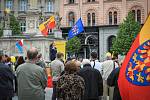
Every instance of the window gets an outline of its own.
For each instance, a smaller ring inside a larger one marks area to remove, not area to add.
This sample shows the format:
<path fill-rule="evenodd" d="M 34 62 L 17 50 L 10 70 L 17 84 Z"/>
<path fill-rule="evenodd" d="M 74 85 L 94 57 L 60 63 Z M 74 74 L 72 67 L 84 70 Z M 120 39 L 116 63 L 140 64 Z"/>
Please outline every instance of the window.
<path fill-rule="evenodd" d="M 90 26 L 95 26 L 96 22 L 95 24 L 96 21 L 95 20 L 95 13 L 88 13 L 87 16 L 87 25 Z"/>
<path fill-rule="evenodd" d="M 47 3 L 47 12 L 55 12 L 53 11 L 54 9 L 54 4 L 53 0 L 48 0 Z"/>
<path fill-rule="evenodd" d="M 87 25 L 90 26 L 91 24 L 91 14 L 89 12 L 87 15 Z"/>
<path fill-rule="evenodd" d="M 73 26 L 75 22 L 75 17 L 74 12 L 70 12 L 68 16 L 69 20 L 69 26 Z"/>
<path fill-rule="evenodd" d="M 95 0 L 87 0 L 87 2 L 95 2 Z"/>
<path fill-rule="evenodd" d="M 108 19 L 109 23 L 108 21 L 109 25 L 116 25 L 118 21 L 117 20 L 117 11 L 110 11 L 108 17 Z"/>
<path fill-rule="evenodd" d="M 27 0 L 20 0 L 20 1 L 19 5 L 20 3 L 19 10 L 22 11 L 26 11 L 27 9 Z"/>
<path fill-rule="evenodd" d="M 112 47 L 112 43 L 115 38 L 116 40 L 116 36 L 112 35 L 110 36 L 109 36 L 107 41 L 108 43 L 108 51 L 110 51 Z"/>
<path fill-rule="evenodd" d="M 133 10 L 132 11 L 133 15 L 135 20 L 136 21 L 140 23 L 141 23 L 141 10 L 137 9 Z"/>
<path fill-rule="evenodd" d="M 140 24 L 141 22 L 141 11 L 139 10 L 137 10 L 137 20 Z"/>
<path fill-rule="evenodd" d="M 69 4 L 73 4 L 74 2 L 74 0 L 69 0 Z"/>
<path fill-rule="evenodd" d="M 117 12 L 115 10 L 114 15 L 114 23 L 116 26 L 117 22 Z"/>
<path fill-rule="evenodd" d="M 112 25 L 112 12 L 109 12 L 109 24 Z"/>
<path fill-rule="evenodd" d="M 132 10 L 133 18 L 136 19 L 135 16 L 135 10 Z"/>
<path fill-rule="evenodd" d="M 23 20 L 21 21 L 20 22 L 21 32 L 25 32 L 26 30 L 26 22 L 27 21 Z"/>
<path fill-rule="evenodd" d="M 95 13 L 92 13 L 92 26 L 95 26 Z"/>
<path fill-rule="evenodd" d="M 11 11 L 13 8 L 13 1 L 11 0 L 6 0 L 6 8 L 9 8 Z"/>

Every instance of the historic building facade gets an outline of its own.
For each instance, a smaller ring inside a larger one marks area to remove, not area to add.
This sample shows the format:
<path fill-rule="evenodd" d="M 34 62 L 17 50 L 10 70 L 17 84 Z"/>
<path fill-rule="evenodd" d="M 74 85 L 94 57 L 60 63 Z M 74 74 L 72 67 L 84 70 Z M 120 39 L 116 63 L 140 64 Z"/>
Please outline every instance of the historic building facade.
<path fill-rule="evenodd" d="M 47 19 L 48 18 L 52 15 L 53 15 L 57 16 L 59 11 L 59 0 L 1 0 L 0 3 L 0 22 L 7 21 L 6 19 L 5 21 L 5 8 L 10 9 L 11 13 L 13 13 L 18 20 L 19 20 L 21 28 L 21 30 L 23 33 L 34 34 L 40 34 L 38 27 L 40 23 Z"/>
<path fill-rule="evenodd" d="M 40 23 L 46 20 L 51 16 L 53 15 L 57 18 L 59 15 L 59 0 L 0 0 L 0 23 L 2 28 L 3 26 L 5 30 L 7 25 L 8 23 L 9 25 L 9 18 L 8 14 L 5 13 L 9 8 L 10 12 L 9 14 L 14 14 L 14 15 L 19 21 L 20 26 L 23 35 L 25 36 L 9 36 L 0 38 L 0 47 L 1 45 L 0 51 L 2 50 L 4 53 L 9 55 L 10 56 L 15 55 L 13 56 L 20 55 L 25 55 L 26 53 L 26 48 L 28 49 L 32 46 L 37 47 L 40 53 L 42 53 L 44 59 L 48 60 L 49 58 L 49 47 L 52 42 L 57 40 L 58 41 L 62 41 L 62 39 L 55 38 L 54 36 L 46 37 L 41 36 L 41 32 L 40 32 L 38 27 Z M 16 47 L 15 46 L 16 41 L 22 39 L 24 39 L 24 54 L 19 54 Z M 7 30 L 9 30 L 10 27 L 7 27 Z M 52 30 L 53 31 L 49 33 L 51 33 L 54 31 Z M 2 23 L 6 23 L 4 24 Z"/>
<path fill-rule="evenodd" d="M 62 18 L 61 25 L 63 32 L 63 33 L 67 33 L 72 25 L 74 25 L 77 20 L 81 17 L 85 28 L 85 32 L 81 34 L 82 44 L 83 49 L 81 53 L 82 54 L 84 53 L 83 57 L 89 57 L 89 53 L 92 51 L 96 50 L 99 54 L 99 56 L 100 60 L 104 60 L 105 53 L 109 51 L 112 44 L 112 37 L 113 39 L 116 35 L 118 29 L 118 25 L 121 23 L 128 13 L 130 11 L 134 12 L 135 20 L 143 24 L 146 19 L 148 14 L 150 10 L 150 1 L 148 0 L 60 0 L 60 15 Z"/>

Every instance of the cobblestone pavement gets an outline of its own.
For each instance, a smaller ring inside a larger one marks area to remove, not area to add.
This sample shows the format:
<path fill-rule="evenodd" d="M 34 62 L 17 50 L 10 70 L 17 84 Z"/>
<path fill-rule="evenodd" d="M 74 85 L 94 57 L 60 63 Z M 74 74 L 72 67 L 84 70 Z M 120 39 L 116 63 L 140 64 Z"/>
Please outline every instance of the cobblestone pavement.
<path fill-rule="evenodd" d="M 52 92 L 52 88 L 47 88 L 45 89 L 46 93 L 46 99 L 44 100 L 51 100 Z M 18 100 L 18 97 L 16 96 L 11 100 Z"/>

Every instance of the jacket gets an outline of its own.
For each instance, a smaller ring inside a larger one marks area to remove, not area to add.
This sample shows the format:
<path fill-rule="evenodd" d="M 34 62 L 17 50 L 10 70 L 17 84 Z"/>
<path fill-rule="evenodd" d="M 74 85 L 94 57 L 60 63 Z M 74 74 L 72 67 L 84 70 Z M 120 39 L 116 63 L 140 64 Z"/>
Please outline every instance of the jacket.
<path fill-rule="evenodd" d="M 120 68 L 119 67 L 115 69 L 114 69 L 108 77 L 107 82 L 108 85 L 110 86 L 114 86 L 114 89 L 113 100 L 121 100 L 121 98 L 118 86 L 118 81 L 117 83 L 118 80 Z"/>
<path fill-rule="evenodd" d="M 82 68 L 78 73 L 78 75 L 82 77 L 84 79 L 85 83 L 85 89 L 84 100 L 90 99 L 97 100 L 98 100 L 99 96 L 102 96 L 103 94 L 103 82 L 102 77 L 100 73 L 97 69 L 92 68 L 90 64 L 86 64 L 83 66 L 83 70 Z"/>
<path fill-rule="evenodd" d="M 46 74 L 44 70 L 44 69 L 39 66 L 35 64 L 29 63 L 28 62 L 23 64 L 19 66 L 18 67 L 16 73 L 17 74 L 18 88 L 18 100 L 45 100 L 45 91 L 44 91 L 47 84 L 47 79 Z"/>
<path fill-rule="evenodd" d="M 0 63 L 0 97 L 13 97 L 14 93 L 13 84 L 13 80 L 15 76 L 14 75 L 12 71 L 9 66 L 8 66 L 4 64 Z"/>

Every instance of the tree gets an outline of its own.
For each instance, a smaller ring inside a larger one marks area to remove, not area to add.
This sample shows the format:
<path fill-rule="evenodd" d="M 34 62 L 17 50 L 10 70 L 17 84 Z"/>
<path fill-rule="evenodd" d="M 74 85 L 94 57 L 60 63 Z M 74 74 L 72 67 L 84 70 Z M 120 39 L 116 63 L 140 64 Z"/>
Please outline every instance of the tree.
<path fill-rule="evenodd" d="M 72 55 L 76 55 L 76 53 L 78 53 L 81 48 L 81 42 L 79 38 L 75 36 L 75 37 L 67 41 L 66 45 L 66 49 L 68 53 Z"/>
<path fill-rule="evenodd" d="M 111 50 L 112 52 L 117 53 L 122 55 L 126 55 L 130 48 L 132 44 L 140 30 L 141 26 L 139 22 L 136 22 L 132 13 L 133 12 L 129 12 L 128 15 L 121 25 L 119 27 L 119 31 L 118 31 L 116 39 L 113 40 L 113 44 Z"/>
<path fill-rule="evenodd" d="M 10 14 L 10 27 L 12 31 L 12 35 L 21 35 L 21 31 L 20 27 L 19 22 L 13 14 Z"/>
<path fill-rule="evenodd" d="M 4 26 L 3 27 L 4 22 L 0 21 L 0 37 L 3 36 L 3 32 Z"/>

